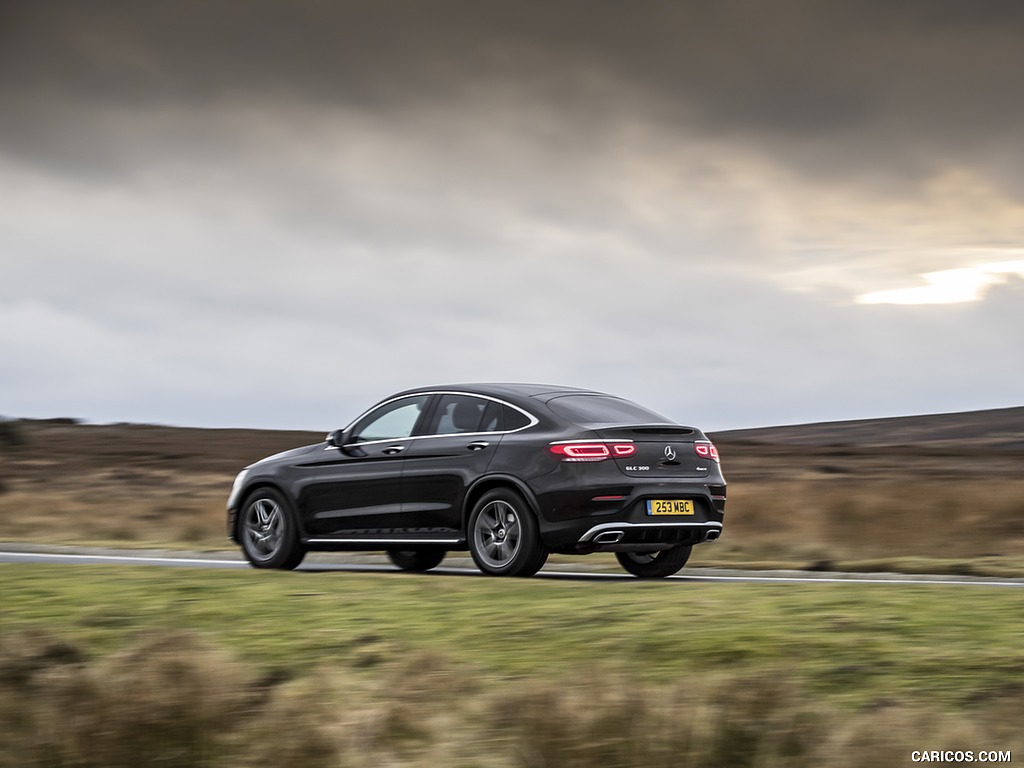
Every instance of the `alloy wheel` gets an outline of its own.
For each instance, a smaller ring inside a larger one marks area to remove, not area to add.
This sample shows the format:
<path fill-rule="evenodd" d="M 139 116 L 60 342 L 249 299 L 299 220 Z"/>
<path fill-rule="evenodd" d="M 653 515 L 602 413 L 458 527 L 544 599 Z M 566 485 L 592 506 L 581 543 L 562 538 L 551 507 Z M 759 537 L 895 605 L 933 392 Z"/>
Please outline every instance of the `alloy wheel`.
<path fill-rule="evenodd" d="M 283 542 L 285 530 L 284 512 L 278 503 L 272 499 L 264 497 L 255 500 L 247 508 L 243 521 L 243 533 L 245 537 L 248 550 L 255 560 L 268 561 L 277 554 Z"/>
<path fill-rule="evenodd" d="M 478 555 L 485 564 L 495 569 L 504 568 L 518 553 L 522 540 L 522 526 L 518 511 L 510 504 L 501 500 L 490 501 L 477 516 L 473 532 Z"/>

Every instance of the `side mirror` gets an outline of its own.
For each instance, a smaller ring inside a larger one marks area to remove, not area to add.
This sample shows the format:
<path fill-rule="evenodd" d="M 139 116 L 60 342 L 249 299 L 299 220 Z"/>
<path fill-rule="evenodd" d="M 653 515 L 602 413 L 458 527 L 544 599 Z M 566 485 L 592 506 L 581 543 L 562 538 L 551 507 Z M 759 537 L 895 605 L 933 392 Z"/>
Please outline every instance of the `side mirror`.
<path fill-rule="evenodd" d="M 330 445 L 338 448 L 342 448 L 346 442 L 346 435 L 345 430 L 341 429 L 331 431 L 326 437 L 326 441 Z"/>

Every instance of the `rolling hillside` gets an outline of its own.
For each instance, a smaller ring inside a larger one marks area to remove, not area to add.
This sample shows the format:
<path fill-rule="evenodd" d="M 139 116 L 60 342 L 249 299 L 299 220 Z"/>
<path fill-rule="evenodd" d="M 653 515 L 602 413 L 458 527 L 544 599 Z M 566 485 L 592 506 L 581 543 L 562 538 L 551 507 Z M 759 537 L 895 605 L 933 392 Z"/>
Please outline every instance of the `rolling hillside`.
<path fill-rule="evenodd" d="M 999 450 L 1024 450 L 1024 407 L 1009 408 L 955 413 L 819 423 L 720 432 L 717 436 L 727 442 L 747 441 L 760 443 L 811 446 L 840 445 L 862 447 L 884 446 L 949 447 L 983 447 Z"/>
<path fill-rule="evenodd" d="M 1022 408 L 739 430 L 713 433 L 729 485 L 725 535 L 717 545 L 698 547 L 692 561 L 696 565 L 863 568 L 1024 574 L 1024 412 Z M 0 422 L 0 540 L 63 544 L 93 544 L 223 549 L 228 545 L 224 533 L 224 502 L 236 471 L 271 453 L 324 439 L 322 432 L 204 429 L 128 424 L 90 425 L 57 419 Z"/>

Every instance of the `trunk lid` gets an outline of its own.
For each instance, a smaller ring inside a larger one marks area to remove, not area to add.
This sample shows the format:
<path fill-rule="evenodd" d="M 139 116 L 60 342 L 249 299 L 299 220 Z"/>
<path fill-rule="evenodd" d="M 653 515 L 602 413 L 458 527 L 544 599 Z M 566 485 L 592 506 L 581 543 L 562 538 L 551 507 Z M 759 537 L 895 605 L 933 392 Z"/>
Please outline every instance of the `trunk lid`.
<path fill-rule="evenodd" d="M 653 477 L 666 479 L 679 478 L 700 478 L 708 476 L 714 463 L 714 459 L 698 456 L 693 445 L 698 442 L 707 442 L 706 436 L 697 428 L 660 424 L 605 427 L 596 428 L 592 431 L 601 438 L 607 440 L 621 439 L 630 440 L 636 445 L 636 453 L 627 458 L 613 460 L 625 475 L 633 477 Z"/>

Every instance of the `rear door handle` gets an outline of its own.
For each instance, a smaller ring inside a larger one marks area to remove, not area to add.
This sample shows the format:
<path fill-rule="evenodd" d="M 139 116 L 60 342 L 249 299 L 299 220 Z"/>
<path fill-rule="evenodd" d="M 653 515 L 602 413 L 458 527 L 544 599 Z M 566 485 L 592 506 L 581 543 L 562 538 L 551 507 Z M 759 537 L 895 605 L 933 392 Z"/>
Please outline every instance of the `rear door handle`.
<path fill-rule="evenodd" d="M 474 451 L 478 451 L 483 449 L 489 446 L 489 443 L 485 441 L 477 441 L 471 443 L 467 445 L 467 449 Z"/>
<path fill-rule="evenodd" d="M 401 452 L 405 449 L 405 445 L 392 445 L 382 450 L 382 453 L 386 455 L 395 455 Z"/>

